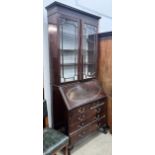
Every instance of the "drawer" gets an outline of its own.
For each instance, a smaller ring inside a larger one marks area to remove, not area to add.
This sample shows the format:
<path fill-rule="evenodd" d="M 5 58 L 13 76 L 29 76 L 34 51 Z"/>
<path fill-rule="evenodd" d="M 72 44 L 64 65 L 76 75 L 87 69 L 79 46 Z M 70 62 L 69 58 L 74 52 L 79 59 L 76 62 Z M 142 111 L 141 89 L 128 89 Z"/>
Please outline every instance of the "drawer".
<path fill-rule="evenodd" d="M 82 139 L 93 132 L 97 130 L 98 126 L 96 122 L 95 122 L 86 127 L 75 133 L 71 135 L 70 136 L 70 144 L 72 145 L 76 143 L 78 143 L 76 142 Z"/>
<path fill-rule="evenodd" d="M 82 139 L 93 132 L 97 130 L 98 130 L 98 128 L 102 127 L 106 122 L 106 117 L 102 117 L 101 119 L 94 121 L 85 127 L 76 132 L 72 134 L 69 134 L 70 140 L 70 144 L 72 145 L 76 143 L 78 143 L 76 142 Z"/>
<path fill-rule="evenodd" d="M 94 109 L 96 112 L 100 112 L 101 110 L 104 111 L 102 110 L 106 111 L 106 105 L 104 100 L 102 101 L 103 100 L 99 101 L 98 101 L 94 103 L 92 103 L 89 109 L 93 111 Z"/>
<path fill-rule="evenodd" d="M 106 108 L 105 104 L 93 104 L 89 105 L 89 109 L 87 105 L 87 109 L 86 107 L 87 110 L 83 113 L 78 114 L 80 113 L 76 112 L 79 110 L 78 109 L 74 110 L 74 115 L 73 112 L 69 113 L 68 123 L 68 127 L 69 133 L 75 132 L 75 131 L 80 129 L 84 127 L 89 123 L 95 120 L 97 120 L 104 116 L 105 118 L 106 112 Z"/>
<path fill-rule="evenodd" d="M 69 133 L 71 133 L 81 129 L 86 126 L 91 122 L 100 120 L 101 118 L 105 118 L 106 117 L 105 113 L 101 113 L 92 115 L 90 112 L 90 116 L 86 119 L 81 121 L 76 121 L 78 122 L 74 121 L 74 123 L 70 124 L 69 125 Z"/>
<path fill-rule="evenodd" d="M 89 110 L 84 113 L 76 115 L 70 116 L 69 117 L 69 124 L 73 124 L 81 122 L 86 120 L 90 118 L 91 118 L 91 117 L 96 115 L 96 111 L 94 110 Z"/>
<path fill-rule="evenodd" d="M 84 113 L 80 113 L 72 115 L 69 114 L 69 123 L 71 123 L 71 124 L 76 122 L 79 121 L 83 121 L 91 117 L 91 116 L 95 116 L 96 114 L 105 113 L 106 113 L 106 109 L 104 105 L 101 106 L 96 108 L 90 109 L 92 108 L 89 109 L 85 112 Z"/>
<path fill-rule="evenodd" d="M 87 104 L 89 105 L 82 106 L 73 110 L 70 112 L 69 113 L 70 118 L 71 117 L 75 117 L 81 114 L 83 114 L 88 110 L 90 109 L 91 104 Z"/>
<path fill-rule="evenodd" d="M 77 121 L 73 122 L 75 123 L 69 124 L 69 133 L 75 132 L 77 130 L 81 129 L 87 125 L 91 122 L 96 119 L 96 116 L 92 117 L 91 115 L 91 117 L 86 119 L 86 120 L 75 122 Z"/>
<path fill-rule="evenodd" d="M 69 111 L 69 121 L 71 124 L 72 120 L 74 122 L 79 120 L 80 118 L 80 120 L 89 117 L 89 113 L 94 114 L 99 113 L 104 111 L 105 113 L 106 109 L 106 105 L 102 99 L 101 101 L 98 101 L 93 103 L 87 104 L 89 105 L 82 106 L 76 109 L 71 111 L 70 113 Z"/>

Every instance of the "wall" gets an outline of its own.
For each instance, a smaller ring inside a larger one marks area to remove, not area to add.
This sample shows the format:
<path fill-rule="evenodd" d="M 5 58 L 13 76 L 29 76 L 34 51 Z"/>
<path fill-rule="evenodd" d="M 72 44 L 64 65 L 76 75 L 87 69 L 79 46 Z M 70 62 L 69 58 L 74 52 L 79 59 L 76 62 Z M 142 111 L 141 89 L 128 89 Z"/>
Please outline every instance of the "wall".
<path fill-rule="evenodd" d="M 44 20 L 43 27 L 43 67 L 44 79 L 43 77 L 44 81 L 43 83 L 44 85 L 44 98 L 45 98 L 47 103 L 48 117 L 49 127 L 52 127 L 52 108 L 51 104 L 52 105 L 51 101 L 52 95 L 51 97 L 52 92 L 51 94 L 50 81 L 50 74 L 49 59 L 48 44 L 48 32 L 47 25 L 48 27 L 46 15 L 47 12 L 44 9 L 44 17 L 43 22 Z"/>
<path fill-rule="evenodd" d="M 103 36 L 99 38 L 99 53 L 98 74 L 98 78 L 102 86 L 102 87 L 107 95 L 107 100 L 108 104 L 107 109 L 108 118 L 107 121 L 109 126 L 112 132 L 112 37 L 110 36 L 104 37 L 107 35 L 105 34 L 110 34 L 112 33 L 106 33 L 101 35 Z"/>

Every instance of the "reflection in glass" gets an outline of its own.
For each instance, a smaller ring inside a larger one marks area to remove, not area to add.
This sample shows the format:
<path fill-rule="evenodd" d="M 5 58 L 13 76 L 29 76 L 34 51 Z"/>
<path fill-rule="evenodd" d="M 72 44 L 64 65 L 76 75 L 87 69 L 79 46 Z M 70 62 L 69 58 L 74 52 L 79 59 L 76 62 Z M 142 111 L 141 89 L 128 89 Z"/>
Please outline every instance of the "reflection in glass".
<path fill-rule="evenodd" d="M 59 29 L 60 35 L 60 55 L 61 73 L 61 82 L 65 82 L 77 80 L 77 73 L 78 53 L 78 36 L 77 38 L 78 32 L 78 23 L 74 21 L 62 18 L 60 20 L 60 25 Z"/>
<path fill-rule="evenodd" d="M 97 37 L 96 32 L 97 34 L 97 28 L 93 26 L 86 24 L 84 25 L 83 34 L 83 79 L 91 78 L 95 77 L 96 73 L 95 70 L 96 72 L 96 63 L 95 65 L 96 60 L 97 44 L 96 46 L 97 42 Z"/>
<path fill-rule="evenodd" d="M 75 71 L 75 67 L 76 67 L 78 66 L 67 65 L 69 66 L 65 65 L 63 66 L 61 66 L 61 82 L 67 82 L 77 80 L 77 73 Z M 63 76 L 64 74 L 65 76 L 66 77 Z"/>
<path fill-rule="evenodd" d="M 57 26 L 52 24 L 49 24 L 48 29 L 49 34 L 50 33 L 55 32 L 57 32 Z"/>

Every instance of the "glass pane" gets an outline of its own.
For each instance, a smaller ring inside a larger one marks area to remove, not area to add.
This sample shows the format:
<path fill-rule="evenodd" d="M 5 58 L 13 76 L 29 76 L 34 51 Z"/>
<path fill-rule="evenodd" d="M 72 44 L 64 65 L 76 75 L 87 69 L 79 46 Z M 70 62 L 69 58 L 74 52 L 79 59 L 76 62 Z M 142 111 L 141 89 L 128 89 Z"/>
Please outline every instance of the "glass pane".
<path fill-rule="evenodd" d="M 76 67 L 78 66 L 74 66 L 70 65 L 72 66 L 68 65 L 70 66 L 65 65 L 63 66 L 61 66 L 61 82 L 67 82 L 77 80 L 77 73 L 75 71 L 75 67 Z"/>
<path fill-rule="evenodd" d="M 77 56 L 78 50 L 78 24 L 77 22 L 66 19 L 61 18 L 60 23 L 60 32 L 60 55 L 61 73 L 61 82 L 65 82 L 77 80 L 77 72 L 78 54 Z"/>
<path fill-rule="evenodd" d="M 97 34 L 97 28 L 93 26 L 86 24 L 84 25 L 83 34 L 83 79 L 91 78 L 95 77 L 96 73 L 96 59 L 97 41 L 97 37 L 96 32 Z"/>

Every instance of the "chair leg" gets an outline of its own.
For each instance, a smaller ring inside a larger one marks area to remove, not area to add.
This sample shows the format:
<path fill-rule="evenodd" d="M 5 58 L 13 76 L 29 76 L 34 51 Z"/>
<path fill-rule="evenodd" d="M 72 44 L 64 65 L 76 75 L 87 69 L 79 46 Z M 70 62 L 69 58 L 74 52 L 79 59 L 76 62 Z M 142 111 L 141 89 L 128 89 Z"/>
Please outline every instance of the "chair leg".
<path fill-rule="evenodd" d="M 63 150 L 64 154 L 65 155 L 70 155 L 70 151 L 68 151 L 68 146 L 65 146 Z"/>

